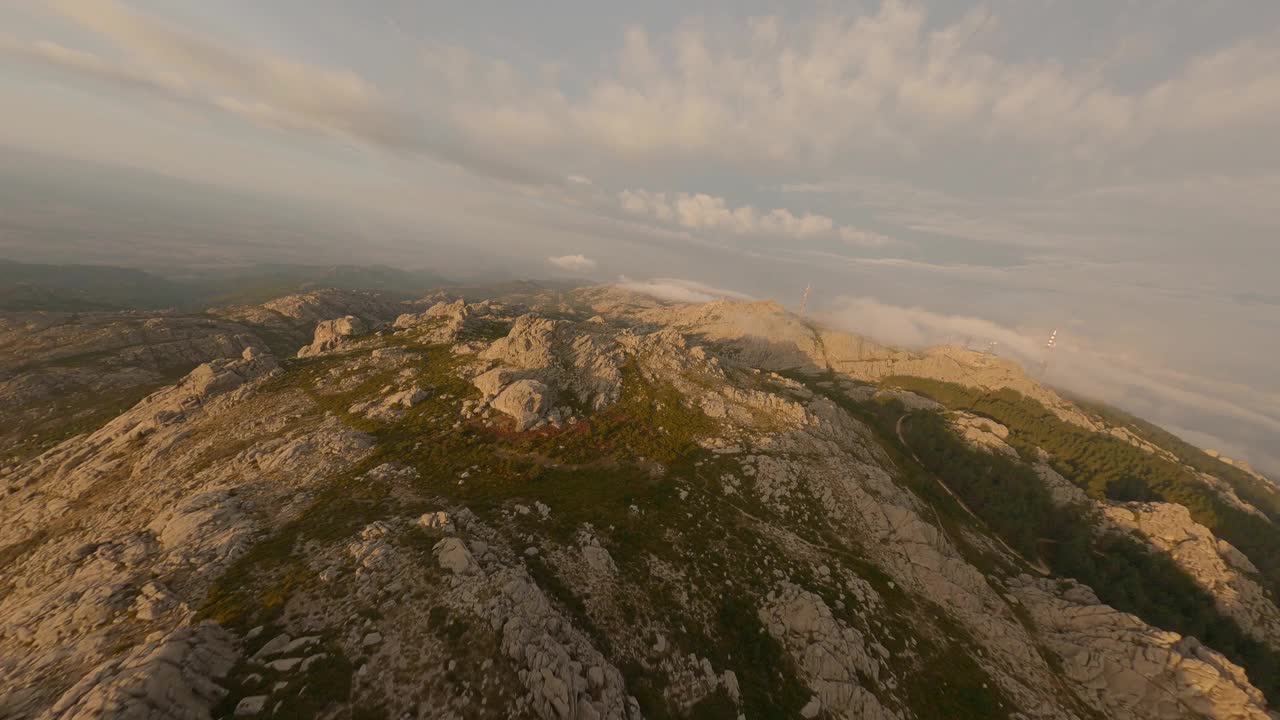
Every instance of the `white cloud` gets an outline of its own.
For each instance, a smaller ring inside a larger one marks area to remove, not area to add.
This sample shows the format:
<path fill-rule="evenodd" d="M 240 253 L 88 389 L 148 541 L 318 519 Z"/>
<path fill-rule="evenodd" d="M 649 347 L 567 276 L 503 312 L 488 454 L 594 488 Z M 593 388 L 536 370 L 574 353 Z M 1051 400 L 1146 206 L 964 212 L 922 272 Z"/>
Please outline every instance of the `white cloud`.
<path fill-rule="evenodd" d="M 963 343 L 966 339 L 973 340 L 973 347 L 985 347 L 990 341 L 996 341 L 1003 350 L 1017 352 L 1021 358 L 1038 358 L 1045 340 L 1033 338 L 990 321 L 976 317 L 944 315 L 919 308 L 911 308 L 885 304 L 868 297 L 841 297 L 824 319 L 834 325 L 851 329 L 885 343 L 897 346 L 916 348 L 947 342 Z"/>
<path fill-rule="evenodd" d="M 573 147 L 582 143 L 626 156 L 701 154 L 723 160 L 826 164 L 852 150 L 885 151 L 919 157 L 931 146 L 944 141 L 998 141 L 1043 146 L 1070 153 L 1097 154 L 1101 148 L 1133 147 L 1153 138 L 1266 127 L 1280 111 L 1280 44 L 1273 35 L 1206 53 L 1141 86 L 1124 86 L 1109 81 L 1105 64 L 1088 61 L 1069 66 L 1052 59 L 1005 60 L 997 56 L 1000 20 L 981 6 L 954 21 L 938 24 L 916 3 L 885 0 L 876 12 L 863 15 L 828 15 L 799 19 L 766 18 L 710 24 L 690 20 L 668 35 L 650 36 L 644 29 L 630 28 L 614 59 L 579 92 L 564 77 L 537 78 L 499 60 L 477 57 L 457 47 L 436 54 L 450 60 L 437 68 L 447 81 L 455 123 L 480 135 L 529 147 Z"/>
<path fill-rule="evenodd" d="M 1216 256 L 1250 247 L 1243 237 L 1231 237 L 1226 228 L 1243 228 L 1250 234 L 1273 235 L 1280 231 L 1280 221 L 1273 209 L 1280 201 L 1280 174 L 1275 171 L 1233 175 L 1205 174 L 1093 184 L 1083 189 L 1045 189 L 995 195 L 945 192 L 909 183 L 855 175 L 824 182 L 783 184 L 777 188 L 785 195 L 840 195 L 873 212 L 878 219 L 912 231 L 1040 250 L 1075 256 L 1114 255 L 1117 248 L 1130 247 L 1158 248 L 1150 251 L 1160 262 L 1181 261 L 1209 249 Z M 1224 242 L 1206 245 L 1203 239 L 1221 236 Z"/>
<path fill-rule="evenodd" d="M 222 44 L 194 32 L 135 11 L 114 0 L 51 0 L 49 7 L 77 25 L 100 36 L 128 58 L 127 63 L 118 63 L 119 73 L 168 78 L 168 82 L 156 86 L 186 96 L 204 98 L 213 105 L 256 122 L 310 130 L 368 140 L 380 144 L 398 144 L 406 141 L 407 129 L 376 88 L 354 72 L 306 65 L 272 53 Z M 96 69 L 106 65 L 108 61 L 96 58 L 91 62 Z"/>
<path fill-rule="evenodd" d="M 278 53 L 222 41 L 135 10 L 115 0 L 52 0 L 41 7 L 92 34 L 116 51 L 113 56 L 68 48 L 49 41 L 26 42 L 0 36 L 0 55 L 56 70 L 70 77 L 148 93 L 155 98 L 183 103 L 235 116 L 254 125 L 356 143 L 394 153 L 424 156 L 445 164 L 462 167 L 478 175 L 523 185 L 565 184 L 569 181 L 484 142 L 473 142 L 463 130 L 442 127 L 427 131 L 421 119 L 385 95 L 375 84 L 351 70 L 299 62 Z"/>
<path fill-rule="evenodd" d="M 1125 354 L 1108 353 L 1067 330 L 1058 335 L 1056 348 L 1050 356 L 1044 348 L 1050 328 L 1016 329 L 978 317 L 942 314 L 916 307 L 895 306 L 864 297 L 840 297 L 820 319 L 833 326 L 845 328 L 891 345 L 916 348 L 939 344 L 967 344 L 974 349 L 985 349 L 995 340 L 995 353 L 1022 363 L 1029 373 L 1047 383 L 1126 409 L 1150 421 L 1170 427 L 1213 428 L 1216 432 L 1197 431 L 1200 438 L 1232 437 L 1238 447 L 1233 450 L 1263 468 L 1274 471 L 1277 465 L 1268 440 L 1280 432 L 1280 415 L 1270 409 L 1275 403 L 1257 403 L 1261 391 L 1255 387 L 1191 376 L 1163 369 L 1157 361 L 1129 351 Z M 1040 376 L 1041 363 L 1048 361 L 1047 374 Z"/>
<path fill-rule="evenodd" d="M 875 247 L 889 244 L 893 242 L 892 238 L 875 232 L 844 226 L 839 228 L 839 236 L 841 240 L 850 245 L 868 247 Z"/>
<path fill-rule="evenodd" d="M 716 287 L 690 280 L 671 278 L 658 278 L 642 281 L 635 281 L 620 275 L 618 287 L 666 301 L 692 303 L 710 302 L 717 299 L 750 300 L 750 296 L 739 292 Z"/>
<path fill-rule="evenodd" d="M 581 254 L 557 256 L 547 257 L 547 263 L 562 270 L 581 273 L 593 270 L 597 267 L 596 261 Z"/>
<path fill-rule="evenodd" d="M 618 205 L 628 213 L 647 217 L 693 230 L 712 230 L 741 235 L 757 235 L 797 239 L 816 238 L 835 238 L 852 245 L 875 246 L 892 242 L 891 238 L 880 234 L 847 226 L 838 226 L 829 216 L 807 213 L 799 216 L 786 209 L 759 210 L 750 205 L 730 207 L 726 199 L 701 193 L 696 194 L 678 193 L 669 196 L 665 193 L 642 190 L 625 190 L 618 194 Z"/>
<path fill-rule="evenodd" d="M 185 93 L 181 81 L 170 75 L 151 73 L 141 69 L 121 67 L 93 54 L 66 47 L 57 43 L 46 41 L 25 42 L 12 37 L 0 36 L 0 53 L 23 62 L 42 64 L 68 72 L 80 74 L 123 87 L 172 94 L 177 97 Z"/>

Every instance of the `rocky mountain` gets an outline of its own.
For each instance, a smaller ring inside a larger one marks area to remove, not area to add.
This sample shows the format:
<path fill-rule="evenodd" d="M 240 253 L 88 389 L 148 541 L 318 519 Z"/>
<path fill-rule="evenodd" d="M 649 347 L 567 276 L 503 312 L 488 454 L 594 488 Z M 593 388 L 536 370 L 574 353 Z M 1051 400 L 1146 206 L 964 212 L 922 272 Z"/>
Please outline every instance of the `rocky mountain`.
<path fill-rule="evenodd" d="M 200 311 L 212 305 L 259 303 L 284 295 L 308 293 L 318 289 L 372 291 L 403 298 L 416 297 L 429 288 L 451 285 L 447 279 L 433 273 L 380 266 L 273 264 L 174 270 L 167 274 L 107 265 L 58 265 L 25 263 L 0 258 L 0 311 L 24 311 L 77 312 L 175 309 L 183 311 Z"/>
<path fill-rule="evenodd" d="M 670 304 L 609 286 L 432 298 L 438 303 L 396 304 L 368 294 L 327 291 L 193 316 L 165 314 L 7 315 L 0 400 L 17 405 L 16 436 L 75 413 L 50 403 L 125 387 L 140 397 L 71 424 L 61 441 L 13 456 L 0 472 L 0 717 L 27 718 L 997 718 L 1275 718 L 1280 696 L 1278 494 L 1270 483 L 1038 385 L 1007 360 L 947 347 L 908 352 L 812 324 L 771 303 Z"/>
<path fill-rule="evenodd" d="M 412 307 L 370 292 L 321 290 L 279 298 L 264 304 L 213 309 L 203 313 L 184 313 L 175 311 L 29 312 L 0 313 L 0 403 L 7 421 L 0 429 L 0 472 L 63 439 L 97 427 L 165 384 L 175 381 L 201 363 L 220 358 L 235 357 L 251 346 L 290 355 L 309 341 L 317 321 L 351 312 L 369 322 L 383 322 Z"/>

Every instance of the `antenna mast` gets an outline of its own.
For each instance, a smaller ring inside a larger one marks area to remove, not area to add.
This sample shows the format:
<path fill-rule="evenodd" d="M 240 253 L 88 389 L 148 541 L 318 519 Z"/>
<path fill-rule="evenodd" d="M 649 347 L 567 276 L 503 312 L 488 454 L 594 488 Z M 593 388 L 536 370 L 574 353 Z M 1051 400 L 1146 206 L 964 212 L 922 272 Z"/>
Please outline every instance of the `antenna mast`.
<path fill-rule="evenodd" d="M 1047 370 L 1052 354 L 1056 347 L 1056 337 L 1059 331 L 1054 328 L 1045 346 L 1045 354 L 1041 364 L 1040 373 L 1043 378 Z"/>
<path fill-rule="evenodd" d="M 804 290 L 801 304 L 799 310 L 799 314 L 802 318 L 805 313 L 808 299 L 811 289 L 811 284 L 807 284 Z"/>

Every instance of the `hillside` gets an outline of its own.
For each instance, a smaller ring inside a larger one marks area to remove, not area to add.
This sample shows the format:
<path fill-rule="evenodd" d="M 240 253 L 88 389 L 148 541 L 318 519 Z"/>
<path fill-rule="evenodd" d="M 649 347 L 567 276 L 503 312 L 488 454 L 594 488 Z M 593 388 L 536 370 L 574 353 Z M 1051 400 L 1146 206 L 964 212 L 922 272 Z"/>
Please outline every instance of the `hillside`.
<path fill-rule="evenodd" d="M 240 268 L 220 268 L 169 274 L 106 265 L 36 264 L 0 259 L 0 312 L 66 312 L 175 310 L 196 313 L 211 306 L 262 303 L 285 295 L 321 290 L 374 291 L 404 299 L 420 296 L 429 289 L 449 285 L 446 279 L 434 273 L 379 266 L 279 264 L 261 264 Z"/>
<path fill-rule="evenodd" d="M 364 292 L 328 290 L 188 314 L 1 314 L 0 399 L 20 411 L 0 472 L 0 717 L 527 718 L 1274 718 L 1280 703 L 1280 494 L 1268 480 L 1221 463 L 1142 421 L 1064 398 L 998 358 L 944 347 L 913 353 L 814 325 L 769 302 L 667 303 L 610 286 L 547 289 L 507 286 L 407 302 Z"/>

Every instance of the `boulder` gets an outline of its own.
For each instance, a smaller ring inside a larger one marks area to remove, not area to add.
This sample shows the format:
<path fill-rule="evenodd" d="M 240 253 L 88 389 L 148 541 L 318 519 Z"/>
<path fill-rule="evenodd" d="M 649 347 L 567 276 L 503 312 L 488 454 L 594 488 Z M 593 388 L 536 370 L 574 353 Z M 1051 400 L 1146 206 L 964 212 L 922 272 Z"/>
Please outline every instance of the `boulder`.
<path fill-rule="evenodd" d="M 428 393 L 420 387 L 413 387 L 384 396 L 353 404 L 347 410 L 354 415 L 361 415 L 373 420 L 384 422 L 394 422 L 403 418 L 408 410 L 420 403 L 428 397 Z"/>
<path fill-rule="evenodd" d="M 418 518 L 418 525 L 425 529 L 448 531 L 453 531 L 453 525 L 447 512 L 443 511 L 427 512 Z"/>
<path fill-rule="evenodd" d="M 542 420 L 552 405 L 551 392 L 547 386 L 539 381 L 526 379 L 515 381 L 502 390 L 492 402 L 493 408 L 510 416 L 515 420 L 516 431 L 521 432 L 529 429 Z"/>
<path fill-rule="evenodd" d="M 360 318 L 352 315 L 348 315 L 341 318 L 321 321 L 317 324 L 312 343 L 300 349 L 297 354 L 298 358 L 313 357 L 332 350 L 352 337 L 368 332 L 370 328 L 366 322 Z"/>
<path fill-rule="evenodd" d="M 245 717 L 257 715 L 264 710 L 268 697 L 264 695 L 244 697 L 235 707 L 234 714 L 237 717 Z"/>
<path fill-rule="evenodd" d="M 463 575 L 478 572 L 479 567 L 470 551 L 461 539 L 452 536 L 442 539 L 432 547 L 440 566 L 456 574 Z"/>
<path fill-rule="evenodd" d="M 491 399 L 497 396 L 505 386 L 516 378 L 515 371 L 505 368 L 495 368 L 475 377 L 472 381 L 473 385 L 479 390 L 484 398 Z"/>
<path fill-rule="evenodd" d="M 216 684 L 232 667 L 236 658 L 234 642 L 227 631 L 212 623 L 180 629 L 137 646 L 123 654 L 109 659 L 90 671 L 59 698 L 41 719 L 87 720 L 105 717 L 157 717 L 191 719 L 209 717 L 212 706 L 226 694 L 226 690 Z"/>

